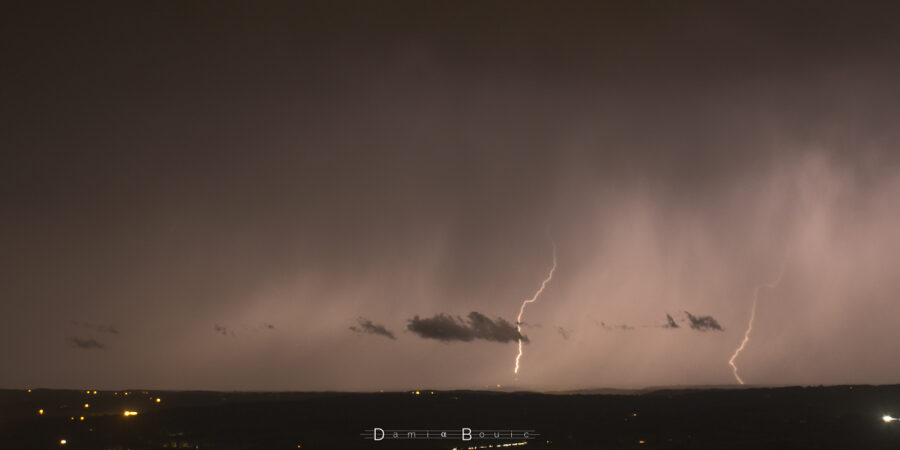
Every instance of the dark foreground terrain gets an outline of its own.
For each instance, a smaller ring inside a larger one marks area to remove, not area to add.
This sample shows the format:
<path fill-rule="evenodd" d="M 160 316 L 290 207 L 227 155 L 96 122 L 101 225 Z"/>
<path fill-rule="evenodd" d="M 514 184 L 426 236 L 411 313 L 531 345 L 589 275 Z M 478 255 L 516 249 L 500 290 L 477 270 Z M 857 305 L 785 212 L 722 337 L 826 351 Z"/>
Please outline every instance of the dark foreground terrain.
<path fill-rule="evenodd" d="M 124 391 L 0 390 L 0 448 L 20 449 L 68 448 L 101 449 L 197 448 L 206 449 L 440 449 L 497 448 L 498 444 L 527 449 L 709 448 L 713 449 L 900 448 L 900 422 L 882 420 L 885 415 L 900 416 L 900 386 L 791 387 L 785 388 L 653 390 L 617 395 L 587 392 L 556 394 L 450 391 L 387 393 L 254 393 L 134 391 Z M 501 430 L 534 430 L 541 435 L 534 439 L 414 440 L 365 440 L 360 434 L 377 427 L 387 430 Z"/>

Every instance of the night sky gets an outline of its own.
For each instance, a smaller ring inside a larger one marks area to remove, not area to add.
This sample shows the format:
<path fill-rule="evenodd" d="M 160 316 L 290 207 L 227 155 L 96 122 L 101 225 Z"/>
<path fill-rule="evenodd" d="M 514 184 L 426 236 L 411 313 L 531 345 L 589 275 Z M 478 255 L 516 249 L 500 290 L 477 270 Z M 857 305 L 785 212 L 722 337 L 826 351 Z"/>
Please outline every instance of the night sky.
<path fill-rule="evenodd" d="M 357 390 L 490 387 L 542 389 L 737 384 L 728 361 L 744 336 L 756 288 L 782 279 L 775 288 L 760 287 L 753 331 L 736 363 L 747 384 L 897 383 L 900 359 L 900 7 L 894 2 L 754 2 L 598 2 L 592 6 L 546 2 L 296 2 L 262 5 L 173 1 L 137 6 L 129 2 L 8 3 L 0 16 L 0 253 L 0 387 L 286 390 Z M 521 302 L 533 296 L 553 266 L 554 244 L 558 267 L 539 298 L 526 308 L 520 334 L 514 329 Z M 517 380 L 513 372 L 518 337 L 527 337 Z"/>

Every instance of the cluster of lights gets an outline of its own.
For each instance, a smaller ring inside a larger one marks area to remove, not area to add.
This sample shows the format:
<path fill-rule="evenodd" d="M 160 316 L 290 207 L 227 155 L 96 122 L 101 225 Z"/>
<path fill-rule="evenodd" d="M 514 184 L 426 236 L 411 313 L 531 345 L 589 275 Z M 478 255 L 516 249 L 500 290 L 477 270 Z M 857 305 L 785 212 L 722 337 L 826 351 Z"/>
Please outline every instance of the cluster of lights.
<path fill-rule="evenodd" d="M 417 390 L 415 391 L 411 391 L 411 394 L 414 395 L 421 395 L 421 392 Z M 435 395 L 435 393 L 434 391 L 430 391 L 430 395 Z M 383 391 L 384 390 L 380 391 L 383 392 Z"/>
<path fill-rule="evenodd" d="M 135 416 L 140 414 L 136 411 L 127 410 L 123 412 L 123 416 L 128 417 Z M 98 395 L 98 391 L 94 390 L 85 390 L 85 394 L 90 395 Z M 156 403 L 161 403 L 161 397 L 150 397 L 150 400 Z M 60 439 L 59 444 L 62 445 L 67 445 L 67 439 Z M 44 409 L 39 409 L 38 412 L 39 415 L 44 415 L 45 412 Z M 90 403 L 84 403 L 83 406 L 86 409 L 91 407 Z M 84 421 L 85 417 L 80 415 L 78 418 L 79 421 Z M 70 416 L 70 421 L 74 421 L 76 420 L 75 416 Z M 31 393 L 32 389 L 27 389 L 27 392 Z M 419 395 L 419 391 L 415 391 L 415 395 Z M 129 392 L 122 393 L 126 396 L 130 393 Z M 118 392 L 115 392 L 115 395 L 118 395 Z"/>

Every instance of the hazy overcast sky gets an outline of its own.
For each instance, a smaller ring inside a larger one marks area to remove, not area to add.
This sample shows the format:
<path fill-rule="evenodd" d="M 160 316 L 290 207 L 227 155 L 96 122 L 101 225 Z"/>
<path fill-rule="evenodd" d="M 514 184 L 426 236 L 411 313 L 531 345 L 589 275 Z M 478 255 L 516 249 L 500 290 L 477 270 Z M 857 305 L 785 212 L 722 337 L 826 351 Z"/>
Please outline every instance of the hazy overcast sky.
<path fill-rule="evenodd" d="M 10 4 L 0 16 L 0 200 L 0 356 L 0 387 L 353 390 L 497 386 L 539 389 L 737 383 L 727 362 L 744 336 L 756 287 L 782 278 L 777 288 L 760 290 L 753 331 L 736 364 L 748 384 L 897 383 L 900 370 L 900 32 L 900 8 L 890 2 L 777 2 L 741 7 L 734 2 L 600 2 L 588 7 L 549 2 L 321 2 L 251 5 L 218 2 Z M 552 266 L 553 236 L 558 266 L 540 299 L 526 308 L 522 333 L 528 337 L 517 380 L 512 376 L 517 344 L 499 336 L 515 323 L 521 302 L 534 294 Z M 713 318 L 723 330 L 693 330 L 685 312 Z M 431 339 L 431 333 L 454 333 L 465 340 Z M 668 313 L 679 327 L 666 328 Z"/>

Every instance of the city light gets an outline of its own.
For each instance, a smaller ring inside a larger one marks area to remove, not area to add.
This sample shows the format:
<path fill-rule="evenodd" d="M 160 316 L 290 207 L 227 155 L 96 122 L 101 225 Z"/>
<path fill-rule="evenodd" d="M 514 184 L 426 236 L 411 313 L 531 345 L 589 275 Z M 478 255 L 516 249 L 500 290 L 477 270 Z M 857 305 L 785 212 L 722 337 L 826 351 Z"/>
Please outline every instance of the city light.
<path fill-rule="evenodd" d="M 38 415 L 42 415 L 44 414 L 44 410 L 43 409 L 39 409 L 38 413 L 40 414 Z"/>
<path fill-rule="evenodd" d="M 84 406 L 84 408 L 89 408 L 90 406 L 90 404 L 89 403 L 85 403 Z"/>
<path fill-rule="evenodd" d="M 138 415 L 138 412 L 134 411 L 126 411 L 128 410 L 124 411 L 123 415 L 127 417 L 131 416 L 135 416 Z"/>
<path fill-rule="evenodd" d="M 67 444 L 67 440 L 65 439 L 61 439 L 60 441 L 60 445 L 65 445 Z"/>

